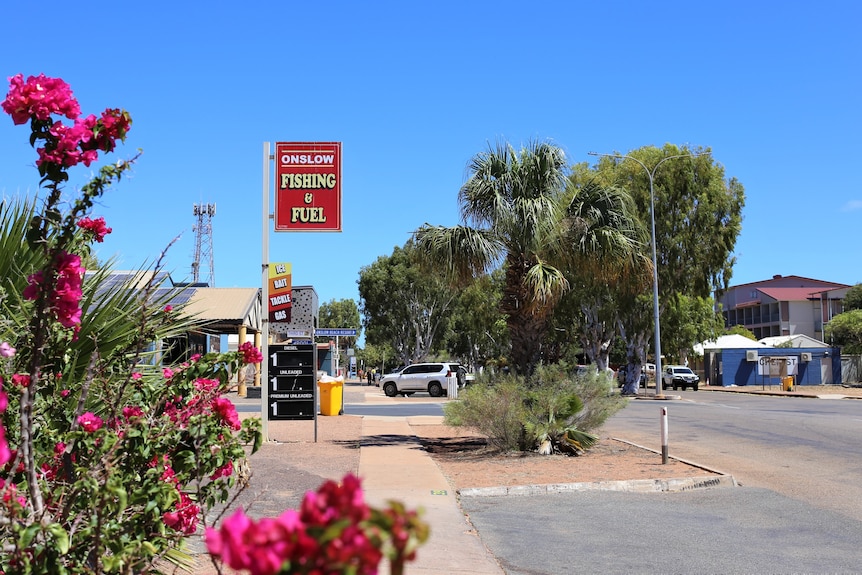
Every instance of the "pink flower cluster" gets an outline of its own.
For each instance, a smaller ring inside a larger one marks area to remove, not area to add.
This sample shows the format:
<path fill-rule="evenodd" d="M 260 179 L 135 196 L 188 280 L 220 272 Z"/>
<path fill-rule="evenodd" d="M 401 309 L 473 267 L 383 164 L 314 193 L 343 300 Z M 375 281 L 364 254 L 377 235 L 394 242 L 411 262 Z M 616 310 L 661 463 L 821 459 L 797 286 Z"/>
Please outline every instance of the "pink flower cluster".
<path fill-rule="evenodd" d="M 101 428 L 103 424 L 103 420 L 98 416 L 91 412 L 86 412 L 77 418 L 78 423 L 85 432 L 92 433 Z"/>
<path fill-rule="evenodd" d="M 52 481 L 59 477 L 62 471 L 63 467 L 62 457 L 67 447 L 67 445 L 62 441 L 55 444 L 54 451 L 54 456 L 51 463 L 45 462 L 41 465 L 41 477 L 47 481 Z M 74 463 L 76 460 L 76 454 L 72 453 L 71 458 Z"/>
<path fill-rule="evenodd" d="M 11 452 L 5 438 L 5 429 L 0 421 L 0 466 L 5 465 L 11 458 Z M 8 406 L 8 398 L 2 388 L 3 381 L 0 377 L 0 415 L 2 415 L 6 410 Z"/>
<path fill-rule="evenodd" d="M 81 286 L 85 270 L 78 255 L 61 252 L 58 258 L 57 267 L 57 277 L 55 286 L 49 287 L 46 296 L 61 325 L 67 328 L 76 327 L 81 323 L 81 311 L 79 305 L 82 294 Z M 28 277 L 28 286 L 23 293 L 24 298 L 30 300 L 36 300 L 44 289 L 44 273 L 40 270 Z"/>
<path fill-rule="evenodd" d="M 254 346 L 251 342 L 246 342 L 239 346 L 238 351 L 242 354 L 244 364 L 254 364 L 259 363 L 264 359 L 259 349 Z"/>
<path fill-rule="evenodd" d="M 112 232 L 112 228 L 106 226 L 105 218 L 101 217 L 94 220 L 88 217 L 84 217 L 77 222 L 77 226 L 87 231 L 92 235 L 96 242 L 102 243 L 104 239 L 104 236 Z"/>
<path fill-rule="evenodd" d="M 22 374 L 16 373 L 11 376 L 11 383 L 17 387 L 22 389 L 29 386 L 31 382 L 31 378 L 29 374 Z"/>
<path fill-rule="evenodd" d="M 233 403 L 227 398 L 220 395 L 218 389 L 219 381 L 214 379 L 198 378 L 193 384 L 198 393 L 194 395 L 185 402 L 179 396 L 167 402 L 165 408 L 165 414 L 181 429 L 186 428 L 192 417 L 210 412 L 218 414 L 222 424 L 235 431 L 241 429 L 241 423 Z M 169 375 L 164 375 L 168 379 L 173 376 L 173 372 Z"/>
<path fill-rule="evenodd" d="M 65 167 L 72 167 L 82 162 L 86 167 L 98 159 L 98 150 L 109 152 L 113 150 L 117 139 L 123 139 L 130 126 L 130 120 L 127 114 L 115 109 L 109 109 L 102 113 L 102 117 L 98 119 L 93 114 L 81 119 L 76 119 L 72 126 L 67 126 L 61 122 L 55 122 L 48 132 L 55 138 L 53 143 L 37 150 L 39 157 L 36 163 L 40 165 L 45 161 Z"/>
<path fill-rule="evenodd" d="M 2 103 L 3 110 L 11 116 L 15 125 L 25 124 L 31 117 L 40 120 L 49 120 L 52 114 L 64 115 L 70 119 L 76 119 L 80 114 L 80 108 L 72 93 L 70 86 L 61 79 L 46 77 L 43 73 L 36 77 L 30 75 L 25 82 L 21 73 L 10 78 L 10 90 L 6 98 Z"/>
<path fill-rule="evenodd" d="M 219 415 L 223 423 L 232 430 L 236 431 L 241 429 L 241 423 L 233 403 L 227 397 L 217 397 L 212 401 L 211 406 L 212 410 Z"/>
<path fill-rule="evenodd" d="M 186 493 L 180 490 L 178 485 L 179 500 L 175 505 L 174 510 L 163 513 L 162 518 L 164 522 L 168 527 L 181 532 L 187 535 L 191 535 L 196 532 L 199 519 L 200 509 L 190 498 Z"/>
<path fill-rule="evenodd" d="M 220 530 L 206 528 L 206 542 L 209 552 L 233 569 L 246 570 L 253 575 L 274 575 L 278 573 L 314 573 L 325 574 L 346 573 L 369 574 L 376 573 L 382 554 L 364 522 L 371 516 L 370 508 L 365 504 L 359 478 L 349 474 L 339 483 L 328 481 L 315 492 L 307 492 L 298 511 L 288 510 L 275 519 L 267 518 L 255 521 L 246 516 L 241 509 L 223 522 Z"/>
<path fill-rule="evenodd" d="M 17 485 L 11 481 L 7 483 L 3 478 L 0 478 L 0 504 L 5 510 L 6 516 L 15 517 L 20 511 L 27 506 L 27 498 L 19 494 L 17 490 Z"/>
<path fill-rule="evenodd" d="M 45 77 L 43 73 L 37 77 L 31 76 L 25 81 L 22 74 L 9 78 L 11 88 L 2 104 L 3 110 L 11 116 L 15 125 L 26 123 L 30 119 L 48 122 L 53 114 L 64 115 L 75 122 L 71 127 L 56 121 L 49 130 L 51 138 L 47 138 L 46 146 L 37 149 L 38 156 L 37 165 L 47 162 L 66 168 L 82 163 L 88 166 L 98 158 L 98 151 L 113 151 L 117 139 L 123 140 L 131 125 L 129 114 L 117 109 L 106 109 L 98 119 L 94 114 L 80 119 L 80 107 L 68 85 L 62 79 Z"/>
<path fill-rule="evenodd" d="M 165 468 L 162 474 L 161 479 L 166 482 L 174 485 L 177 490 L 178 501 L 176 502 L 172 511 L 167 511 L 162 514 L 162 518 L 166 526 L 188 535 L 194 534 L 197 529 L 199 519 L 200 509 L 182 489 L 174 471 L 167 461 L 167 457 L 164 456 Z M 153 466 L 157 465 L 158 459 L 150 464 Z"/>
<path fill-rule="evenodd" d="M 5 465 L 11 458 L 11 452 L 5 438 L 5 429 L 0 421 L 0 466 Z M 13 357 L 17 350 L 5 341 L 0 344 L 0 356 L 7 358 Z M 4 413 L 8 406 L 8 398 L 6 394 L 3 390 L 3 378 L 0 376 L 0 416 Z"/>

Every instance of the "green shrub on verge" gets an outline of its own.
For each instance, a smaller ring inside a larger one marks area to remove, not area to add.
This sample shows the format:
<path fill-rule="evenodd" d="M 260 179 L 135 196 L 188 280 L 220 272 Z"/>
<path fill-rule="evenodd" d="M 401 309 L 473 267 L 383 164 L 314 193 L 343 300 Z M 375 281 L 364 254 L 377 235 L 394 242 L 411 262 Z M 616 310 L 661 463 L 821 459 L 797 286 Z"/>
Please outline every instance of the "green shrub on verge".
<path fill-rule="evenodd" d="M 606 375 L 591 373 L 573 376 L 557 365 L 546 366 L 542 365 L 529 377 L 505 374 L 483 376 L 459 395 L 459 401 L 444 405 L 444 423 L 448 425 L 468 427 L 486 435 L 490 446 L 501 451 L 536 450 L 545 455 L 556 452 L 579 454 L 594 444 L 598 438 L 590 432 L 597 429 L 612 415 L 626 404 L 626 400 L 617 394 L 611 394 Z"/>
<path fill-rule="evenodd" d="M 493 378 L 483 375 L 459 394 L 459 401 L 444 404 L 444 424 L 449 425 L 466 427 L 477 430 L 486 435 L 491 446 L 500 451 L 519 450 L 523 434 L 523 422 L 525 417 L 524 394 L 524 381 L 522 377 L 514 375 L 500 375 Z"/>

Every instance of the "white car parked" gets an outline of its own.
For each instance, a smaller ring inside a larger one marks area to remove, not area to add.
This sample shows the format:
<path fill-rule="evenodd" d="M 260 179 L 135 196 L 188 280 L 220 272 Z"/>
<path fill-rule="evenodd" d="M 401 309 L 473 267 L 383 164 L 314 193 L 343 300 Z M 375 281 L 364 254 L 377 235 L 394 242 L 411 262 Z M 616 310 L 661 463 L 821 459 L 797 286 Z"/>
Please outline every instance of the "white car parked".
<path fill-rule="evenodd" d="M 384 375 L 381 381 L 381 386 L 385 394 L 389 397 L 394 397 L 399 394 L 407 396 L 419 391 L 426 391 L 433 397 L 439 397 L 445 394 L 449 384 L 449 378 L 455 378 L 460 388 L 466 381 L 466 371 L 459 363 L 445 362 L 435 362 L 433 363 L 421 363 L 409 365 L 399 372 Z"/>

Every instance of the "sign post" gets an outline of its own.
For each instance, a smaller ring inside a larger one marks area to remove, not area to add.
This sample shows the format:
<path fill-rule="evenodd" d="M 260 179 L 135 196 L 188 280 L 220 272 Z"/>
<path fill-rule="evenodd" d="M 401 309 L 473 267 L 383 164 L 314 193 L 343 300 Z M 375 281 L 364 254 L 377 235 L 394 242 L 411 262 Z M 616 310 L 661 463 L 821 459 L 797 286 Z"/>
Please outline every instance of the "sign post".
<path fill-rule="evenodd" d="M 310 378 L 312 411 L 315 422 L 314 437 L 317 442 L 316 398 L 317 394 L 316 377 L 317 361 L 316 346 L 313 342 L 313 322 L 306 321 L 301 327 L 307 328 L 314 362 L 311 366 L 311 374 L 278 374 L 283 370 L 299 369 L 300 366 L 282 366 L 279 362 L 283 353 L 300 350 L 280 350 L 273 345 L 275 353 L 269 352 L 272 323 L 278 328 L 284 328 L 297 323 L 293 304 L 296 294 L 291 288 L 291 269 L 289 264 L 269 264 L 269 231 L 273 219 L 275 232 L 298 231 L 342 231 L 341 142 L 276 142 L 275 154 L 271 154 L 271 142 L 263 142 L 262 206 L 262 253 L 261 274 L 262 296 L 266 311 L 261 320 L 262 329 L 261 352 L 269 360 L 261 364 L 261 376 L 266 385 L 261 385 L 261 414 L 265 408 L 268 416 L 262 418 L 262 432 L 265 440 L 269 440 L 268 419 L 307 419 L 308 384 L 304 378 Z M 270 213 L 270 196 L 273 192 L 270 177 L 270 165 L 274 161 L 276 168 L 274 211 Z M 304 387 L 286 390 L 282 386 L 299 385 L 299 379 L 289 383 L 281 378 L 300 378 Z M 277 374 L 269 378 L 270 368 Z"/>

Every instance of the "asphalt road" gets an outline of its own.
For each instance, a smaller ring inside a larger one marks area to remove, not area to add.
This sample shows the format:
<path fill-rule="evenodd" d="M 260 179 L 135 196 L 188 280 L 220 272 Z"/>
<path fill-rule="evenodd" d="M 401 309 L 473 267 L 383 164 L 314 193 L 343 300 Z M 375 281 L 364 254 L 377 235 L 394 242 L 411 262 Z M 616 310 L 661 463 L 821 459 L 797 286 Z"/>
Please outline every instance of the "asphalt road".
<path fill-rule="evenodd" d="M 862 521 L 862 419 L 862 400 L 756 396 L 715 392 L 681 392 L 682 400 L 665 402 L 646 400 L 633 401 L 606 424 L 602 432 L 660 450 L 661 445 L 659 421 L 661 406 L 668 409 L 670 455 L 698 462 L 731 474 L 743 485 L 766 488 L 821 508 L 834 511 Z"/>
<path fill-rule="evenodd" d="M 674 573 L 693 574 L 716 573 L 859 573 L 862 524 L 839 514 L 820 510 L 765 489 L 741 487 L 673 493 L 588 492 L 534 496 L 462 498 L 461 503 L 482 540 L 510 575 L 545 575 L 639 573 Z"/>
<path fill-rule="evenodd" d="M 660 408 L 669 408 L 670 453 L 734 474 L 742 486 L 675 493 L 588 492 L 520 497 L 462 497 L 461 504 L 482 539 L 509 574 L 632 573 L 857 573 L 862 565 L 862 534 L 858 437 L 862 421 L 862 401 L 734 396 L 719 393 L 685 392 L 681 401 L 661 402 L 639 399 L 609 421 L 603 432 L 654 448 L 660 447 Z"/>
<path fill-rule="evenodd" d="M 405 402 L 404 403 L 380 404 L 346 403 L 344 406 L 344 413 L 349 415 L 370 416 L 386 416 L 401 417 L 424 416 L 443 416 L 443 402 L 413 402 L 411 403 Z"/>

